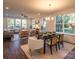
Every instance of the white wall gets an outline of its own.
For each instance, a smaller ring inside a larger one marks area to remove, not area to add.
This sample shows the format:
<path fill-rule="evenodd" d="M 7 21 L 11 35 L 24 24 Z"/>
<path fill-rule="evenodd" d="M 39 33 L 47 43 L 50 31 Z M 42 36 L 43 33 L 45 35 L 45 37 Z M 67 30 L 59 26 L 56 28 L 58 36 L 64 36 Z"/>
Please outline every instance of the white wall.
<path fill-rule="evenodd" d="M 46 20 L 46 31 L 50 31 L 51 32 L 55 31 L 55 17 L 53 20 L 49 19 L 51 20 Z"/>
<path fill-rule="evenodd" d="M 71 43 L 75 43 L 75 35 L 69 35 L 65 34 L 64 37 L 64 41 L 70 42 Z"/>
<path fill-rule="evenodd" d="M 28 19 L 27 22 L 27 28 L 29 29 L 32 23 L 32 20 Z"/>

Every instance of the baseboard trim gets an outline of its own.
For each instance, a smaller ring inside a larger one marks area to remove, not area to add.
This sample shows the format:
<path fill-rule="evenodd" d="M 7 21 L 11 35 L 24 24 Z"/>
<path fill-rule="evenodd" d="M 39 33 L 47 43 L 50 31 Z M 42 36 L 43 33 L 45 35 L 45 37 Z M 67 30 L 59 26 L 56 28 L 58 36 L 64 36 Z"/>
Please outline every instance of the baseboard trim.
<path fill-rule="evenodd" d="M 63 42 L 69 43 L 75 45 L 75 43 L 67 42 L 69 41 L 65 41 Z"/>

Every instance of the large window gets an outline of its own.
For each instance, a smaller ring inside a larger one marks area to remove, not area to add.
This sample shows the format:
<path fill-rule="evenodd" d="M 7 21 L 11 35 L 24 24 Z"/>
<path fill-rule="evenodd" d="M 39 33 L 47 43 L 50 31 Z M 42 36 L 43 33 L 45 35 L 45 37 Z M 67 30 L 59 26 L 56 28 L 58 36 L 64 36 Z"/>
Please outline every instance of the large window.
<path fill-rule="evenodd" d="M 7 25 L 9 30 L 14 28 L 14 19 L 10 18 L 7 19 L 7 24 L 9 25 Z"/>
<path fill-rule="evenodd" d="M 67 33 L 75 33 L 75 29 L 74 25 L 75 27 L 74 15 L 75 14 L 67 14 L 63 16 L 64 22 L 64 32 Z"/>
<path fill-rule="evenodd" d="M 63 31 L 62 26 L 63 28 L 62 23 L 62 16 L 58 15 L 60 16 L 56 16 L 56 31 L 58 32 L 62 32 Z"/>
<path fill-rule="evenodd" d="M 21 27 L 21 19 L 16 19 L 15 22 L 15 27 L 16 29 L 20 29 Z"/>
<path fill-rule="evenodd" d="M 23 29 L 27 28 L 27 20 L 25 19 L 19 19 L 7 18 L 7 27 L 9 30 L 18 29 L 25 28 Z"/>
<path fill-rule="evenodd" d="M 27 28 L 27 20 L 26 19 L 22 19 L 22 28 Z"/>
<path fill-rule="evenodd" d="M 46 19 L 47 18 L 43 17 L 43 32 L 47 31 L 46 30 Z"/>
<path fill-rule="evenodd" d="M 32 28 L 38 28 L 39 30 L 39 20 L 34 20 L 36 19 L 32 20 Z"/>
<path fill-rule="evenodd" d="M 60 15 L 56 16 L 56 32 L 61 32 L 74 34 L 75 32 L 75 18 L 74 13 L 70 13 L 72 14 L 68 14 Z"/>

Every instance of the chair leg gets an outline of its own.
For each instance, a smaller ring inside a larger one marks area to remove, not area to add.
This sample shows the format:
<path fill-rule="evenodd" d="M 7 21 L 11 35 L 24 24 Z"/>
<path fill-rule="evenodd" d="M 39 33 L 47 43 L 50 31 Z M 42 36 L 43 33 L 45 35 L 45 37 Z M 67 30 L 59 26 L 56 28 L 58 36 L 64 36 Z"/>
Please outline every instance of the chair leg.
<path fill-rule="evenodd" d="M 60 51 L 60 43 L 58 41 L 58 47 Z"/>
<path fill-rule="evenodd" d="M 62 40 L 61 45 L 62 43 L 62 47 L 64 47 L 64 44 Z"/>
<path fill-rule="evenodd" d="M 43 48 L 40 49 L 41 54 L 43 54 Z"/>
<path fill-rule="evenodd" d="M 50 44 L 50 51 L 52 55 L 52 46 Z"/>
<path fill-rule="evenodd" d="M 46 48 L 45 39 L 44 41 L 44 47 L 43 52 L 45 55 L 46 50 L 45 52 Z"/>
<path fill-rule="evenodd" d="M 57 43 L 56 46 L 55 45 L 56 48 L 56 52 L 57 50 Z"/>

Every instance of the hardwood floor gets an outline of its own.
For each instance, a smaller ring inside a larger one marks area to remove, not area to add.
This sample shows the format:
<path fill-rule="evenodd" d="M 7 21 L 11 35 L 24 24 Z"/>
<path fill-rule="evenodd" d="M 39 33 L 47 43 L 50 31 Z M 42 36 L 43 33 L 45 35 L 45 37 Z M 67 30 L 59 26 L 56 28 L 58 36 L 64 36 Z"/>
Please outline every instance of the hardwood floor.
<path fill-rule="evenodd" d="M 20 47 L 22 45 L 27 44 L 27 40 L 29 39 L 19 39 L 19 37 L 16 33 L 14 36 L 14 37 L 15 38 L 10 41 L 4 41 L 3 44 L 3 58 L 6 59 L 28 59 L 26 55 L 25 55 L 23 51 Z M 74 59 L 75 55 L 75 51 L 74 53 L 72 52 L 76 50 L 74 50 L 72 51 L 68 54 L 69 55 L 64 58 L 67 59 Z M 71 57 L 73 58 L 70 58 Z"/>
<path fill-rule="evenodd" d="M 3 44 L 3 58 L 6 59 L 28 59 L 26 55 L 24 53 L 20 47 L 20 45 L 27 44 L 27 39 L 21 39 L 23 40 L 19 39 L 15 40 L 17 39 L 13 40 L 15 41 L 4 41 Z"/>

